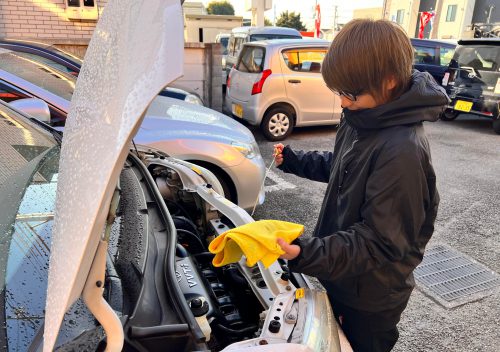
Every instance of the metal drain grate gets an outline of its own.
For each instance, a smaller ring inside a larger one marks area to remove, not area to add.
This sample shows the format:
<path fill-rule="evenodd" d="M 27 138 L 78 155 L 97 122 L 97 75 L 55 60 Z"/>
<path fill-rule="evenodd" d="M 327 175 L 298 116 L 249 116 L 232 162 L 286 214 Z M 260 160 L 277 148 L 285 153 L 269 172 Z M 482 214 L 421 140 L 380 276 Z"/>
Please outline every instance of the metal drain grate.
<path fill-rule="evenodd" d="M 439 245 L 426 251 L 424 258 L 421 264 L 415 269 L 414 274 L 417 285 L 426 293 L 446 307 L 451 308 L 482 298 L 492 293 L 492 291 L 500 286 L 500 276 L 483 265 L 478 263 L 459 252 L 443 245 Z"/>

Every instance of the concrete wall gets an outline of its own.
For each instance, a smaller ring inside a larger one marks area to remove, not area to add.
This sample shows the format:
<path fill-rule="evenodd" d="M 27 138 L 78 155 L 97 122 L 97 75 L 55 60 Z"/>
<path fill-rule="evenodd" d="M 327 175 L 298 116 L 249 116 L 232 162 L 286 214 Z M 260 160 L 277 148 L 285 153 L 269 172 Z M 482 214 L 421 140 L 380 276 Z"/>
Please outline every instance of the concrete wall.
<path fill-rule="evenodd" d="M 190 43 L 196 43 L 200 42 L 207 43 L 213 43 L 217 34 L 222 33 L 230 33 L 233 28 L 242 26 L 243 17 L 237 16 L 213 15 L 203 15 L 185 14 L 185 42 Z M 203 40 L 200 40 L 200 28 L 203 33 Z"/>
<path fill-rule="evenodd" d="M 222 112 L 222 86 L 221 45 L 213 43 L 186 43 L 184 53 L 184 75 L 173 83 L 174 86 L 197 93 L 203 100 L 206 106 L 218 111 Z"/>

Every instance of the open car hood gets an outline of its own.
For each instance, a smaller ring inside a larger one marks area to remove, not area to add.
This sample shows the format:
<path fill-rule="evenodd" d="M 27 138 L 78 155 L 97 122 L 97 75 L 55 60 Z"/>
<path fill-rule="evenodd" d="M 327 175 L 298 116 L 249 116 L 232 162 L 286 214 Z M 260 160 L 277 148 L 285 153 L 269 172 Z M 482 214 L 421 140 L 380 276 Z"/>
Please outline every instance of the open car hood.
<path fill-rule="evenodd" d="M 183 24 L 180 0 L 109 0 L 90 42 L 71 103 L 62 146 L 49 274 L 44 333 L 44 351 L 52 351 L 65 312 L 81 294 L 102 234 L 112 195 L 129 149 L 130 142 L 142 120 L 149 104 L 166 85 L 181 75 L 183 58 Z"/>

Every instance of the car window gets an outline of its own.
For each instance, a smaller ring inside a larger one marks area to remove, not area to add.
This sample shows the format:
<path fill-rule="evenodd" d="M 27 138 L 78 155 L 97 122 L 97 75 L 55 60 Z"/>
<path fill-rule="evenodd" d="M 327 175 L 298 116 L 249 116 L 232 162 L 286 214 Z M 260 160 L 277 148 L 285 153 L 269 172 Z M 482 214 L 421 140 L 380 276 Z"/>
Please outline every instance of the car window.
<path fill-rule="evenodd" d="M 265 55 L 265 50 L 263 47 L 245 46 L 240 56 L 236 69 L 239 71 L 243 72 L 258 73 L 262 72 L 263 68 L 263 64 Z"/>
<path fill-rule="evenodd" d="M 414 47 L 414 64 L 433 64 L 436 62 L 435 57 L 435 49 L 431 47 L 415 46 Z"/>
<path fill-rule="evenodd" d="M 228 51 L 228 46 L 229 38 L 227 37 L 223 37 L 219 39 L 222 46 L 222 53 L 223 55 L 227 55 Z"/>
<path fill-rule="evenodd" d="M 22 53 L 13 52 L 8 50 L 0 49 L 0 69 L 1 69 L 33 84 L 69 101 L 70 101 L 75 87 L 76 77 L 62 72 L 46 64 L 34 60 Z"/>
<path fill-rule="evenodd" d="M 229 38 L 227 52 L 228 50 L 228 55 L 233 55 L 234 57 L 234 50 L 235 36 L 234 38 L 233 36 Z"/>
<path fill-rule="evenodd" d="M 448 66 L 450 62 L 453 57 L 454 52 L 454 48 L 449 48 L 441 47 L 440 50 L 440 65 L 443 66 Z"/>
<path fill-rule="evenodd" d="M 250 41 L 270 40 L 273 39 L 302 39 L 302 37 L 301 36 L 293 35 L 271 34 L 255 34 L 250 36 Z"/>
<path fill-rule="evenodd" d="M 241 49 L 242 45 L 244 41 L 244 38 L 240 38 L 235 38 L 234 51 L 234 55 L 236 55 Z"/>
<path fill-rule="evenodd" d="M 25 52 L 16 52 L 16 54 L 20 57 L 26 58 L 26 59 L 38 62 L 44 65 L 50 66 L 51 67 L 62 72 L 74 75 L 74 76 L 78 76 L 78 72 L 75 72 L 75 70 L 71 69 L 64 65 L 56 61 L 49 58 L 43 57 L 39 55 Z"/>
<path fill-rule="evenodd" d="M 282 51 L 282 56 L 288 68 L 294 71 L 303 72 L 321 72 L 321 65 L 326 54 L 327 50 L 322 48 L 317 49 L 313 48 L 304 48 L 300 49 L 291 49 Z"/>
<path fill-rule="evenodd" d="M 464 46 L 458 48 L 455 56 L 459 67 L 464 68 L 472 68 L 476 70 L 489 71 L 497 71 L 500 66 L 500 46 Z"/>

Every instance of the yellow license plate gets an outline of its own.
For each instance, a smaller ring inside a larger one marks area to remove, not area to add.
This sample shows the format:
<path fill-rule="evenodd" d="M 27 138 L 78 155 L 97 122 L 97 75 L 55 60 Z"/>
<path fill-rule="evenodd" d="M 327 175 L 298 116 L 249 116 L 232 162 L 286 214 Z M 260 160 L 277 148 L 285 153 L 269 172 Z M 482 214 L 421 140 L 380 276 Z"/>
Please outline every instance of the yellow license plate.
<path fill-rule="evenodd" d="M 457 100 L 457 101 L 455 104 L 454 109 L 457 110 L 465 112 L 470 112 L 471 109 L 473 104 L 472 102 Z"/>
<path fill-rule="evenodd" d="M 237 104 L 233 104 L 232 107 L 232 113 L 236 116 L 240 118 L 244 117 L 243 116 L 243 107 L 241 105 Z"/>

